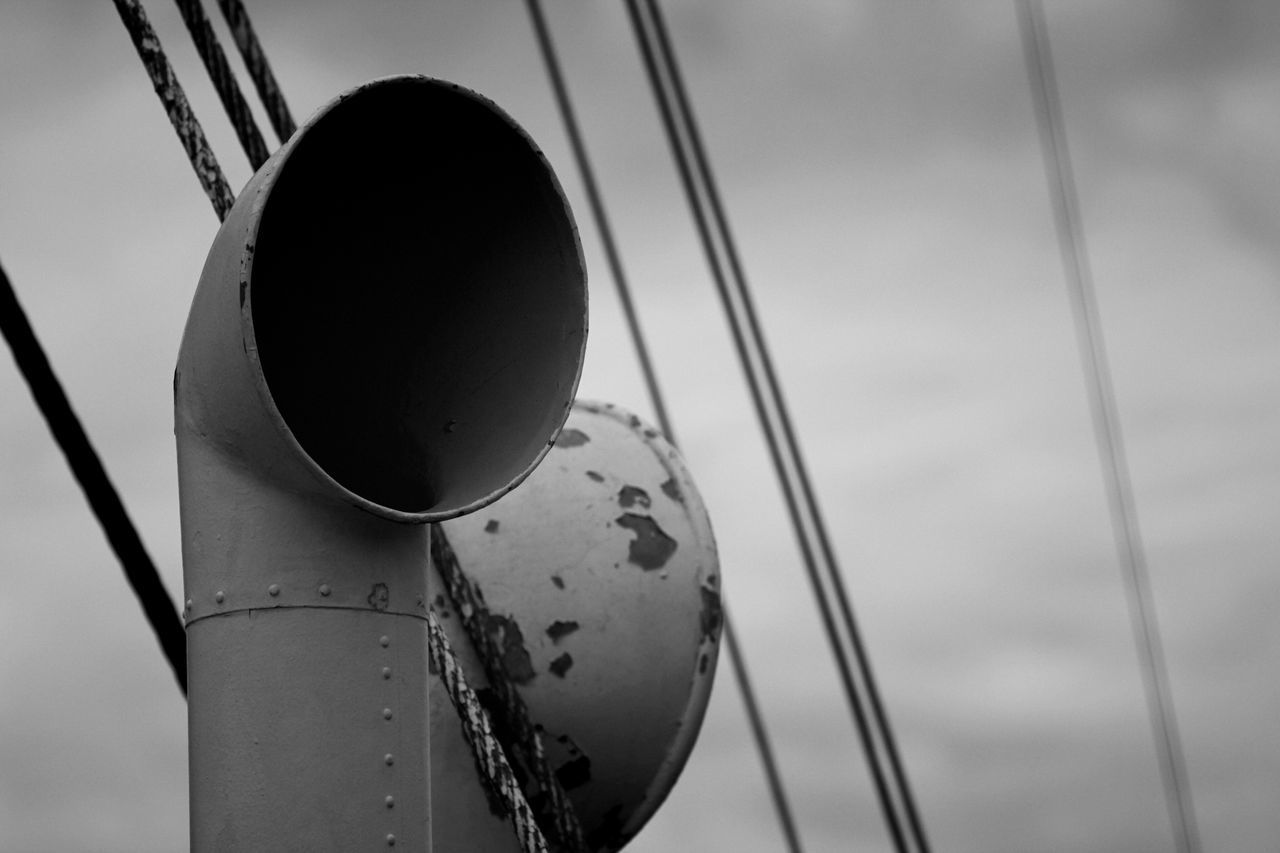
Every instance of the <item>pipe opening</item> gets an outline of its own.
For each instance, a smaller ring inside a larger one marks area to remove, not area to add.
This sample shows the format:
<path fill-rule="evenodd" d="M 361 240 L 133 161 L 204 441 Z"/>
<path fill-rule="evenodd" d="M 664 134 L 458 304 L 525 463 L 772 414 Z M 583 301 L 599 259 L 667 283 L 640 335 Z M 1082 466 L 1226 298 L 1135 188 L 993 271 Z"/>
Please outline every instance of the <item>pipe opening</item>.
<path fill-rule="evenodd" d="M 283 163 L 265 202 L 248 277 L 251 331 L 270 398 L 300 446 L 333 479 L 362 498 L 399 511 L 447 515 L 504 492 L 536 463 L 563 422 L 576 387 L 586 332 L 585 275 L 571 215 L 548 165 L 526 135 L 494 107 L 464 90 L 424 78 L 398 78 L 371 84 L 338 103 L 307 128 Z"/>

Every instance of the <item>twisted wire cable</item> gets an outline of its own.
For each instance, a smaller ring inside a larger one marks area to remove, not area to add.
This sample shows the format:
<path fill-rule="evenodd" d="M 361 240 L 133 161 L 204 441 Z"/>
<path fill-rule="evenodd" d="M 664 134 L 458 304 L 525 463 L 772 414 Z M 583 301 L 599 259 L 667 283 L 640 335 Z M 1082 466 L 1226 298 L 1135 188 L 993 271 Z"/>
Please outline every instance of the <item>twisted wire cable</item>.
<path fill-rule="evenodd" d="M 197 177 L 220 220 L 225 219 L 236 199 L 226 179 L 155 32 L 138 0 L 112 0 L 133 42 L 136 50 Z"/>
<path fill-rule="evenodd" d="M 296 125 L 244 6 L 241 0 L 218 0 L 219 7 L 229 27 L 238 49 L 263 104 L 278 140 L 283 144 L 296 130 Z"/>
<path fill-rule="evenodd" d="M 269 152 L 211 24 L 199 0 L 174 0 L 177 6 L 195 46 L 249 161 L 255 171 L 268 159 Z"/>
<path fill-rule="evenodd" d="M 548 853 L 547 844 L 533 814 L 476 693 L 468 684 L 447 637 L 434 612 L 428 611 L 429 652 L 430 658 L 462 723 L 463 733 L 488 784 L 502 799 L 523 853 Z"/>

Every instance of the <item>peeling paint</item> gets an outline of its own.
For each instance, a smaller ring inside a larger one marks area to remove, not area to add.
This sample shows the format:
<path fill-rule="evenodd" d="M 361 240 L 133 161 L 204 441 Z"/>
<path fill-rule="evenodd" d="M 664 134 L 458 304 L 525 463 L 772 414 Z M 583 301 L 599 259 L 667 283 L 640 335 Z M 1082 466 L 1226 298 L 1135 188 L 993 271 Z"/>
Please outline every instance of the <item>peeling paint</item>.
<path fill-rule="evenodd" d="M 379 612 L 384 611 L 388 608 L 389 602 L 389 589 L 386 583 L 375 583 L 367 600 L 371 607 Z"/>
<path fill-rule="evenodd" d="M 651 517 L 632 513 L 625 513 L 615 520 L 618 525 L 632 531 L 637 537 L 630 542 L 628 560 L 647 571 L 658 569 L 664 566 L 677 549 L 678 543 L 661 529 Z"/>
<path fill-rule="evenodd" d="M 554 585 L 559 589 L 563 590 L 565 588 L 565 584 L 563 580 L 560 576 L 556 575 L 551 575 L 551 580 Z"/>
<path fill-rule="evenodd" d="M 558 437 L 554 440 L 554 446 L 560 448 L 569 448 L 578 447 L 584 445 L 590 441 L 589 435 L 580 430 L 571 428 L 567 428 L 562 430 Z"/>
<path fill-rule="evenodd" d="M 651 505 L 651 499 L 646 491 L 638 487 L 630 485 L 624 485 L 618 495 L 618 502 L 621 507 L 625 508 L 629 508 L 638 504 L 643 508 L 649 508 Z"/>
<path fill-rule="evenodd" d="M 495 519 L 490 519 L 486 524 L 484 528 L 484 532 L 492 534 L 497 532 L 499 528 L 499 521 Z"/>
<path fill-rule="evenodd" d="M 567 672 L 573 665 L 573 660 L 570 654 L 566 652 L 555 659 L 549 664 L 549 671 L 558 677 L 563 678 Z"/>
<path fill-rule="evenodd" d="M 489 613 L 487 625 L 489 632 L 502 652 L 503 664 L 512 681 L 518 684 L 526 684 L 536 676 L 529 653 L 525 647 L 522 631 L 516 622 L 510 617 Z"/>
<path fill-rule="evenodd" d="M 586 471 L 586 476 L 596 482 L 604 482 L 604 476 L 595 471 L 590 470 Z"/>
<path fill-rule="evenodd" d="M 546 629 L 546 633 L 556 644 L 564 637 L 578 630 L 580 626 L 578 622 L 571 620 L 556 620 Z"/>
<path fill-rule="evenodd" d="M 723 609 L 718 591 L 707 586 L 700 587 L 702 602 L 702 606 L 700 614 L 700 624 L 703 640 L 713 642 L 718 639 L 723 620 Z"/>
<path fill-rule="evenodd" d="M 661 484 L 661 490 L 671 499 L 679 503 L 684 503 L 684 497 L 674 476 Z"/>

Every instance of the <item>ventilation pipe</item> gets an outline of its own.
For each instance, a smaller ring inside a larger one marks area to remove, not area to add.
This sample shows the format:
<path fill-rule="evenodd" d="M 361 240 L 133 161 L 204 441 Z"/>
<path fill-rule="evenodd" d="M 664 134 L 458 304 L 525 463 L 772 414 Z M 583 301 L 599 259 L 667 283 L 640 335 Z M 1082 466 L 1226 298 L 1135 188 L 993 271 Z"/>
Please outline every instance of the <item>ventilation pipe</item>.
<path fill-rule="evenodd" d="M 577 386 L 586 334 L 585 274 L 579 241 L 563 194 L 543 155 L 524 132 L 493 103 L 460 87 L 422 77 L 395 77 L 360 86 L 324 107 L 250 179 L 213 243 L 195 296 L 174 376 L 188 648 L 191 850 L 430 850 L 427 681 L 428 525 L 484 506 L 520 483 L 547 451 L 563 425 Z"/>

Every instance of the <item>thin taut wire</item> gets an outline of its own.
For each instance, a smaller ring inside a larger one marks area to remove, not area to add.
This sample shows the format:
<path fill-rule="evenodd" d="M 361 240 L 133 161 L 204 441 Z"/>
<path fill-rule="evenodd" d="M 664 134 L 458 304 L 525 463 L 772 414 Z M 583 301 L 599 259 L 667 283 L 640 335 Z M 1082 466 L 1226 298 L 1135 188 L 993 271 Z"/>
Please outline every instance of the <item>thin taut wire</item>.
<path fill-rule="evenodd" d="M 870 659 L 866 651 L 843 579 L 808 473 L 780 383 L 777 378 L 740 259 L 709 163 L 670 40 L 658 0 L 646 0 L 652 12 L 655 32 L 669 68 L 676 101 L 689 130 L 689 142 L 698 168 L 705 177 L 707 198 L 716 226 L 723 236 L 723 247 L 750 332 L 759 352 L 759 359 L 769 391 L 776 403 L 776 413 L 812 525 L 825 565 L 828 580 L 835 594 L 843 625 L 850 638 L 850 644 L 863 681 L 865 694 L 876 723 L 882 733 L 882 741 L 914 841 L 920 850 L 927 853 L 929 845 L 889 719 L 881 700 Z"/>
<path fill-rule="evenodd" d="M 909 786 L 898 784 L 896 794 L 890 792 L 878 747 L 838 630 L 818 567 L 813 545 L 802 517 L 788 465 L 802 480 L 802 489 L 810 500 L 806 507 L 810 527 L 822 528 L 810 491 L 803 489 L 803 465 L 791 430 L 784 428 L 790 458 L 784 461 L 761 381 L 751 356 L 765 365 L 766 380 L 772 376 L 757 324 L 752 316 L 741 267 L 733 261 L 732 239 L 716 197 L 707 157 L 703 154 L 687 99 L 680 98 L 679 74 L 669 42 L 662 41 L 661 19 L 654 3 L 646 3 L 651 23 L 645 25 L 636 0 L 628 0 L 628 8 L 641 52 L 711 271 L 729 323 L 752 398 L 768 446 L 801 554 L 867 760 L 880 807 L 896 850 L 904 851 L 908 848 L 901 821 L 899 803 L 905 810 L 918 848 L 927 852 L 927 842 L 915 813 Z M 785 407 L 775 381 L 768 382 L 774 417 L 786 422 Z M 737 294 L 730 293 L 725 266 L 715 249 L 717 236 L 731 258 L 730 265 Z M 892 730 L 881 727 L 877 733 L 892 761 Z M 662 51 L 663 70 L 675 92 L 668 91 L 654 54 Z M 859 668 L 865 685 L 874 691 L 874 683 L 868 666 Z M 739 312 L 746 312 L 753 339 L 748 344 Z M 704 206 L 710 206 L 719 233 L 713 235 Z M 849 631 L 850 644 L 858 651 L 861 639 L 856 631 Z M 651 37 L 648 27 L 659 30 L 657 40 Z M 859 665 L 866 663 L 865 655 L 859 653 Z M 734 296 L 745 304 L 735 307 Z M 830 548 L 824 548 L 824 556 L 830 556 Z M 905 775 L 894 782 L 905 782 Z"/>
<path fill-rule="evenodd" d="M 646 385 L 660 428 L 673 446 L 677 442 L 644 335 L 642 331 L 612 230 L 572 105 L 549 30 L 539 0 L 526 0 L 538 43 L 578 167 Z M 778 819 L 789 850 L 798 853 L 802 850 L 796 826 L 760 708 L 755 695 L 742 650 L 739 645 L 726 607 L 724 612 L 723 631 L 727 653 L 732 666 Z"/>
<path fill-rule="evenodd" d="M 1018 21 L 1036 113 L 1061 256 L 1068 285 L 1095 432 L 1118 554 L 1122 563 L 1131 622 L 1143 666 L 1144 686 L 1172 831 L 1180 853 L 1198 853 L 1200 846 L 1190 787 L 1178 729 L 1128 467 L 1080 216 L 1078 199 L 1066 140 L 1062 111 L 1042 5 L 1038 0 L 1017 0 Z"/>

